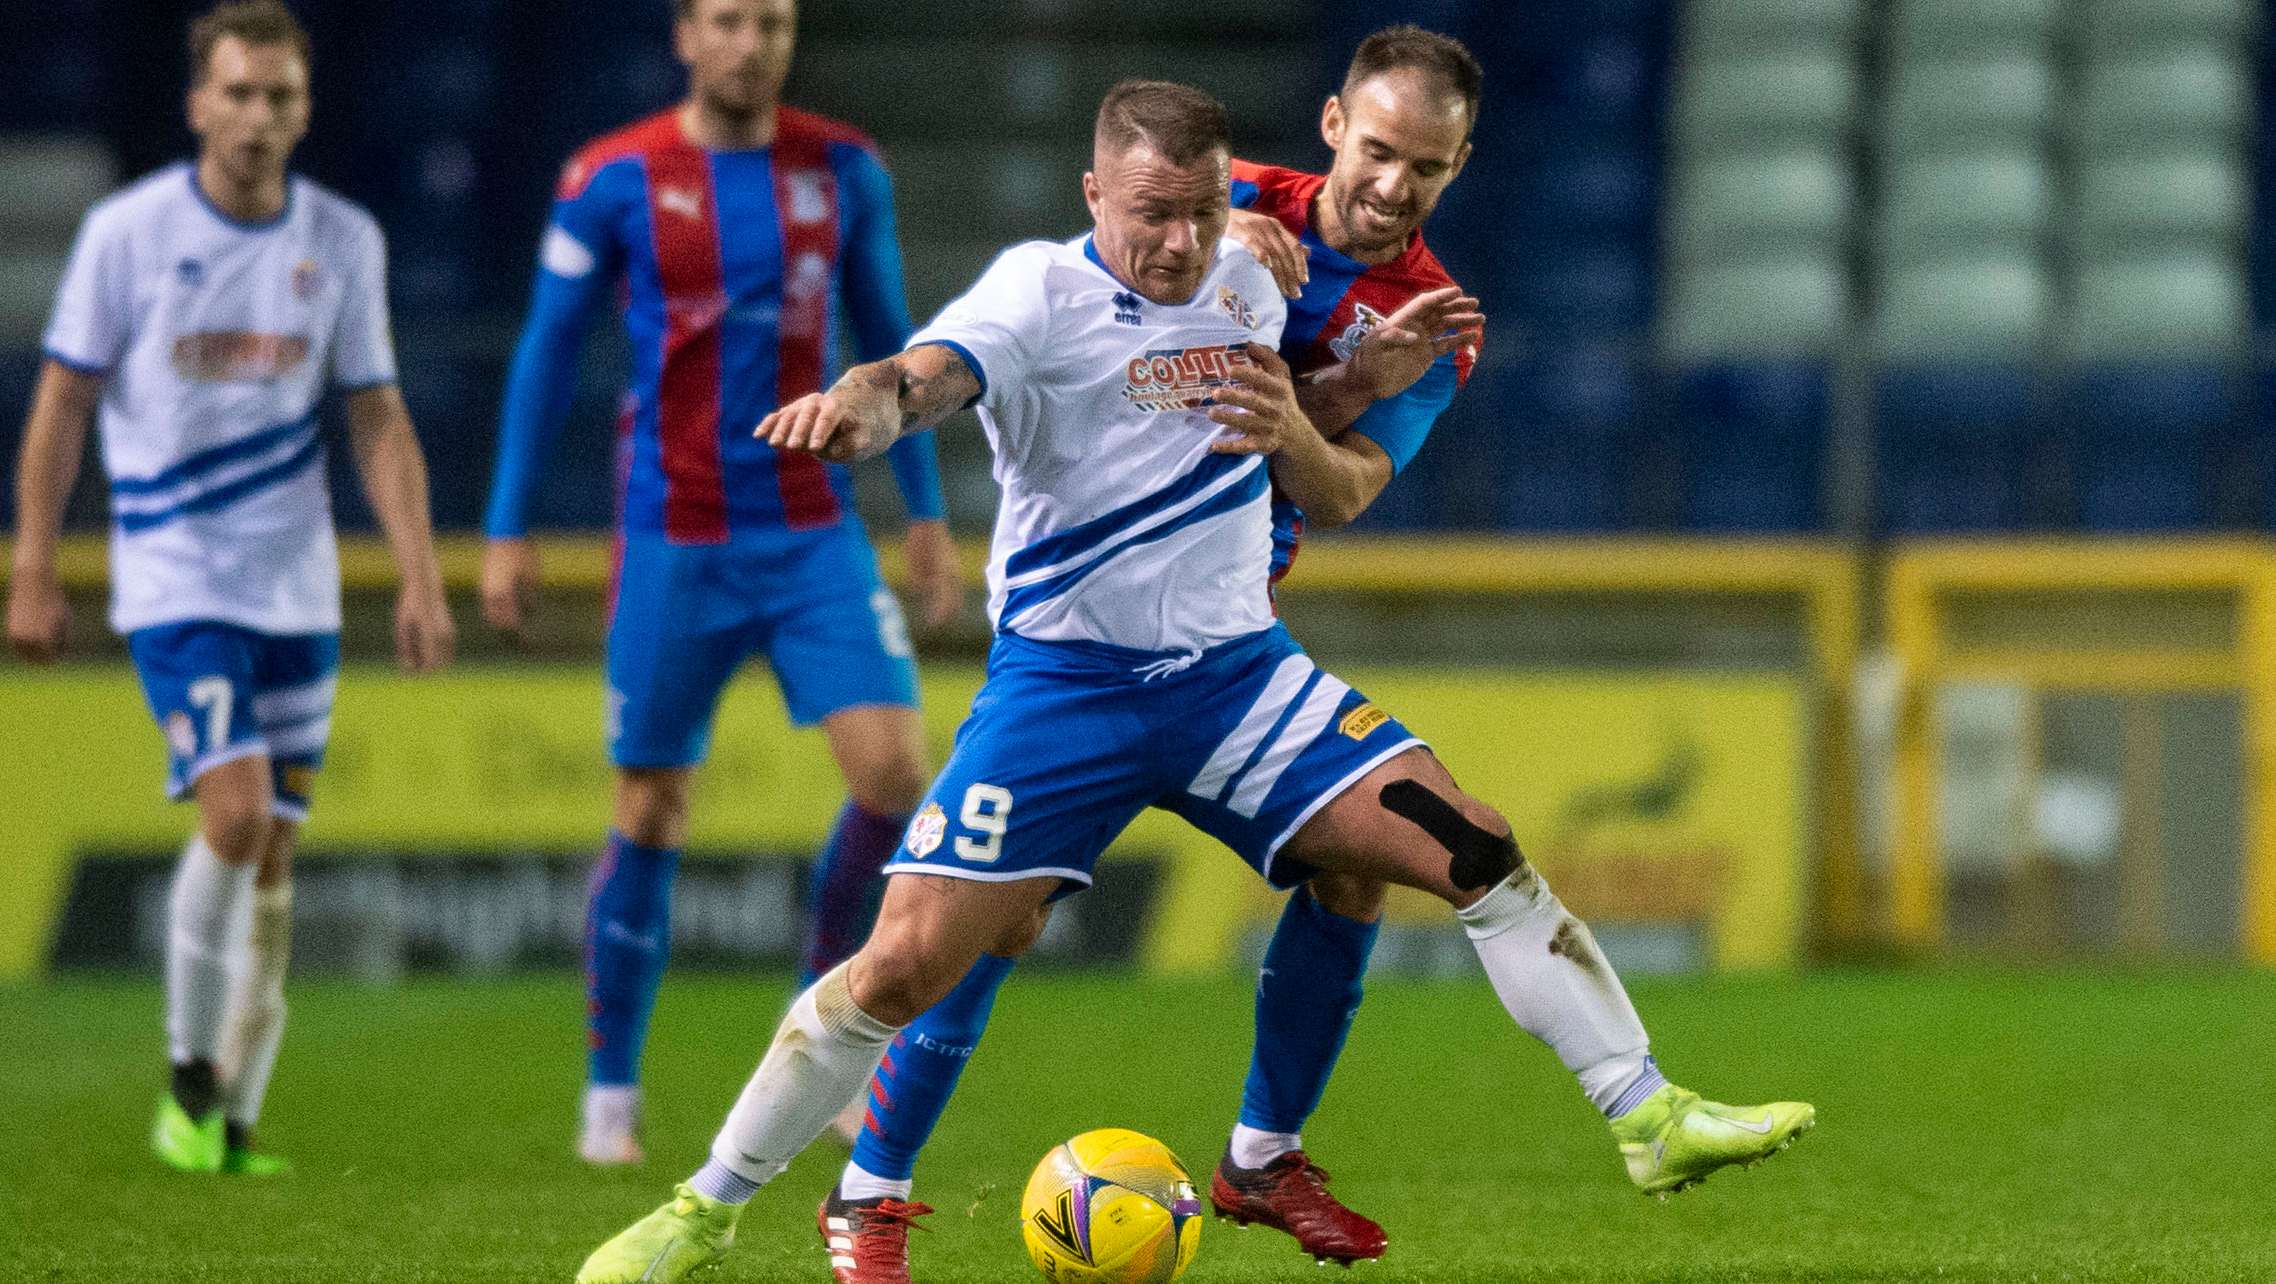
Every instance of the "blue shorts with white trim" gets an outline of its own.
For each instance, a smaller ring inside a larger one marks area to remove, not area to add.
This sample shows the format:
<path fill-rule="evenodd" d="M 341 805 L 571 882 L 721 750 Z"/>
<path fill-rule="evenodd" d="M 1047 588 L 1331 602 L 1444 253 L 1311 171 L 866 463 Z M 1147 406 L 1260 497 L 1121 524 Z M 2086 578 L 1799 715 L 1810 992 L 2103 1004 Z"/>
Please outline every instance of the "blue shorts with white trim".
<path fill-rule="evenodd" d="M 272 773 L 275 815 L 298 822 L 307 818 L 312 785 L 327 746 L 339 664 L 338 634 L 273 635 L 217 621 L 193 621 L 142 628 L 127 635 L 128 648 L 152 713 L 165 738 L 169 753 L 168 796 L 179 801 L 205 771 L 238 758 L 265 754 Z"/>
<path fill-rule="evenodd" d="M 1381 763 L 1422 742 L 1357 691 L 1316 667 L 1281 625 L 1276 626 L 1207 650 L 1188 663 L 1099 644 L 1035 641 L 1000 633 L 990 653 L 987 679 L 956 738 L 955 749 L 886 870 L 1000 882 L 1054 876 L 1065 881 L 1060 896 L 1089 885 L 1097 857 L 1145 807 L 1168 809 L 1226 844 L 1277 887 L 1294 886 L 1315 871 L 1277 853 L 1306 821 Z"/>

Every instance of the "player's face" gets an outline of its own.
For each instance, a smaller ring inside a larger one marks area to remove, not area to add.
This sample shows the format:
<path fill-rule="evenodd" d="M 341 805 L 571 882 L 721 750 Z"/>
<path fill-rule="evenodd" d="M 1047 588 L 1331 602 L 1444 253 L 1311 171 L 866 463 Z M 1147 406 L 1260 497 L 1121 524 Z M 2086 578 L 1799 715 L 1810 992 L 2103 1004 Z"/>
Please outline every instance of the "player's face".
<path fill-rule="evenodd" d="M 292 151 L 305 134 L 309 123 L 308 67 L 295 49 L 288 44 L 249 44 L 236 36 L 224 36 L 212 48 L 203 78 L 188 94 L 190 126 L 201 140 L 201 156 L 213 162 L 232 183 L 249 187 L 280 178 Z"/>
<path fill-rule="evenodd" d="M 795 40 L 796 0 L 697 0 L 691 12 L 675 27 L 678 57 L 690 68 L 693 94 L 710 110 L 732 117 L 750 116 L 771 107 L 778 99 L 790 67 Z"/>
<path fill-rule="evenodd" d="M 1094 170 L 1084 175 L 1084 192 L 1094 220 L 1094 244 L 1103 262 L 1142 296 L 1157 303 L 1182 304 L 1194 296 L 1210 267 L 1229 220 L 1229 154 L 1219 149 L 1186 167 L 1175 166 L 1149 145 L 1142 143 L 1120 153 L 1096 157 Z"/>
<path fill-rule="evenodd" d="M 1370 78 L 1345 96 L 1331 97 L 1323 113 L 1322 132 L 1335 157 L 1324 194 L 1333 206 L 1333 227 L 1345 244 L 1334 247 L 1343 252 L 1376 253 L 1402 246 L 1423 223 L 1469 157 L 1469 111 L 1458 96 L 1447 93 L 1417 69 L 1402 68 Z"/>

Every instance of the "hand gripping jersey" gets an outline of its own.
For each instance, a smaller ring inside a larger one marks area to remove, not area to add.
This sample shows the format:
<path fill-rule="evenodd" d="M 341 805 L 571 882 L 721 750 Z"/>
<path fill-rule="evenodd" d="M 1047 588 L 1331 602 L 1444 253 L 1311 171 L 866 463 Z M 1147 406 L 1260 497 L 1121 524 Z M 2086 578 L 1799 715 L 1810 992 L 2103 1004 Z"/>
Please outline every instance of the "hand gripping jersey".
<path fill-rule="evenodd" d="M 98 431 L 111 493 L 112 626 L 121 633 L 190 620 L 218 621 L 273 635 L 328 633 L 340 627 L 339 576 L 316 410 L 328 387 L 357 389 L 394 382 L 396 372 L 385 302 L 383 238 L 364 210 L 306 179 L 290 178 L 285 210 L 263 223 L 235 221 L 208 202 L 186 162 L 162 170 L 96 205 L 83 221 L 45 338 L 47 356 L 83 373 L 105 377 Z"/>
<path fill-rule="evenodd" d="M 835 380 L 841 311 L 864 361 L 897 353 L 909 331 L 889 177 L 866 136 L 825 118 L 782 107 L 770 146 L 740 151 L 707 150 L 686 139 L 675 112 L 662 113 L 590 143 L 565 168 L 544 242 L 531 312 L 509 381 L 486 531 L 495 538 L 523 535 L 543 456 L 568 415 L 583 328 L 594 305 L 617 284 L 633 358 L 622 518 L 625 530 L 687 544 L 722 544 L 737 534 L 834 527 L 852 507 L 848 470 L 803 453 L 777 454 L 750 434 L 766 413 Z M 913 518 L 942 517 L 930 434 L 898 443 L 892 461 Z"/>
<path fill-rule="evenodd" d="M 1311 203 L 1325 185 L 1325 177 L 1235 159 L 1232 166 L 1232 205 L 1269 215 L 1298 235 L 1307 253 L 1310 278 L 1298 299 L 1288 304 L 1288 322 L 1279 353 L 1299 376 L 1348 359 L 1365 333 L 1421 293 L 1455 284 L 1417 233 L 1399 258 L 1381 265 L 1364 265 L 1328 247 L 1310 225 Z M 1367 436 L 1388 454 L 1396 474 L 1411 460 L 1474 366 L 1475 350 L 1464 349 L 1440 358 L 1412 387 L 1371 407 L 1349 429 Z M 1273 579 L 1284 577 L 1293 561 L 1303 529 L 1302 510 L 1284 500 L 1275 500 Z"/>
<path fill-rule="evenodd" d="M 1190 653 L 1270 627 L 1268 474 L 1262 457 L 1209 453 L 1221 430 L 1204 412 L 1249 343 L 1275 346 L 1287 315 L 1270 275 L 1247 250 L 1227 240 L 1192 300 L 1176 305 L 1155 304 L 1128 290 L 1105 268 L 1087 236 L 1061 244 L 1031 241 L 1004 252 L 975 286 L 910 341 L 955 349 L 981 381 L 980 416 L 993 448 L 1002 496 L 988 571 L 991 616 L 999 631 L 1038 641 L 1084 641 L 1153 653 Z"/>

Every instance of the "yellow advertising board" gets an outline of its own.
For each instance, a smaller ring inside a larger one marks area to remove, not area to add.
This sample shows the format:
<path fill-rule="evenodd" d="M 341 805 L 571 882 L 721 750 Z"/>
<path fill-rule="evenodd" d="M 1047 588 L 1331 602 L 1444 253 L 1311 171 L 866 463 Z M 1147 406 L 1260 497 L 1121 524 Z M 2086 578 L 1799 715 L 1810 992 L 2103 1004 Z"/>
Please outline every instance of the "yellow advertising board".
<path fill-rule="evenodd" d="M 1342 674 L 1432 742 L 1467 789 L 1507 812 L 1524 847 L 1575 911 L 1598 921 L 1695 925 L 1717 967 L 1775 967 L 1795 961 L 1808 845 L 1807 713 L 1798 683 L 1780 676 L 1614 675 L 1364 669 Z M 609 772 L 600 749 L 601 683 L 591 670 L 471 667 L 414 680 L 377 667 L 353 667 L 343 674 L 329 762 L 318 783 L 306 843 L 326 849 L 582 850 L 596 845 L 607 818 Z M 170 851 L 187 830 L 189 815 L 160 801 L 164 751 L 127 670 L 85 667 L 9 674 L 0 684 L 0 794 L 10 810 L 0 843 L 0 980 L 40 972 L 77 855 L 100 849 Z M 808 850 L 819 845 L 843 797 L 819 732 L 789 730 L 772 684 L 759 677 L 731 688 L 694 805 L 694 845 L 712 849 Z M 1276 912 L 1278 902 L 1238 860 L 1166 813 L 1148 812 L 1117 848 L 1165 858 L 1166 881 L 1142 954 L 1149 966 L 1169 971 L 1223 967 L 1250 925 Z M 937 762 L 980 677 L 976 670 L 935 667 L 926 677 L 927 720 Z"/>

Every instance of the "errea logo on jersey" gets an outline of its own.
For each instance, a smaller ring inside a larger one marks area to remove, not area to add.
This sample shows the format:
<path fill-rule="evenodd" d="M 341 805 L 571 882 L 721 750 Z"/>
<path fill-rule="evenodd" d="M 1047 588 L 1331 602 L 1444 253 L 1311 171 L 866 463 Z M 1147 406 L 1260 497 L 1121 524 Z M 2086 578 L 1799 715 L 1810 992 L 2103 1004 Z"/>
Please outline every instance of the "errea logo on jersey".
<path fill-rule="evenodd" d="M 704 216 L 703 198 L 696 189 L 674 186 L 665 186 L 657 192 L 655 200 L 659 209 L 690 220 L 701 220 Z"/>
<path fill-rule="evenodd" d="M 1369 332 L 1387 319 L 1386 315 L 1361 302 L 1355 301 L 1355 320 L 1336 338 L 1330 341 L 1329 347 L 1339 360 L 1349 361 L 1359 345 Z"/>
<path fill-rule="evenodd" d="M 1140 410 L 1151 412 L 1190 410 L 1213 404 L 1212 390 L 1230 385 L 1232 366 L 1250 364 L 1244 343 L 1173 349 L 1151 350 L 1129 360 L 1123 396 Z"/>

